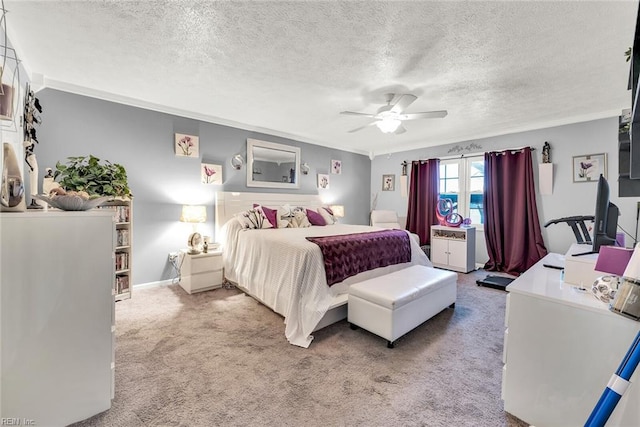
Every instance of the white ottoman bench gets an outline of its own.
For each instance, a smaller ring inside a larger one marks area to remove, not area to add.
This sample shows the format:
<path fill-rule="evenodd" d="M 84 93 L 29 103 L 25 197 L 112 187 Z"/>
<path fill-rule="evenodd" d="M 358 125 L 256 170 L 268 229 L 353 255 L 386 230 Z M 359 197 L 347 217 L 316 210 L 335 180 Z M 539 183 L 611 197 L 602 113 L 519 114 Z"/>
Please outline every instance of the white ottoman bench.
<path fill-rule="evenodd" d="M 360 327 L 388 340 L 388 347 L 392 348 L 395 340 L 421 324 L 446 308 L 455 306 L 457 277 L 456 273 L 419 265 L 415 265 L 392 273 L 355 284 L 350 287 L 348 298 L 348 321 L 353 329 Z"/>

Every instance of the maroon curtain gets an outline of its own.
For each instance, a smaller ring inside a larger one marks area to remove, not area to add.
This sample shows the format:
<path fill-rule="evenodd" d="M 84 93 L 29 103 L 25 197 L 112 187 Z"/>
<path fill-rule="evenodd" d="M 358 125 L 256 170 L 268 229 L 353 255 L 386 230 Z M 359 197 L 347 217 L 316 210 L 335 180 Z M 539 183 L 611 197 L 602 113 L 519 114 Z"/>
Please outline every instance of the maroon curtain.
<path fill-rule="evenodd" d="M 436 212 L 439 189 L 439 159 L 431 159 L 426 161 L 413 161 L 411 165 L 411 172 L 410 187 L 408 197 L 408 208 L 406 229 L 411 232 L 419 236 L 421 245 L 430 244 L 430 229 L 431 225 L 437 224 Z"/>
<path fill-rule="evenodd" d="M 485 207 L 485 221 L 484 228 L 489 259 L 484 268 L 490 271 L 499 271 L 517 275 L 525 271 L 547 254 L 541 232 L 535 195 L 535 189 L 531 149 L 527 147 L 521 150 L 485 153 L 484 199 Z"/>

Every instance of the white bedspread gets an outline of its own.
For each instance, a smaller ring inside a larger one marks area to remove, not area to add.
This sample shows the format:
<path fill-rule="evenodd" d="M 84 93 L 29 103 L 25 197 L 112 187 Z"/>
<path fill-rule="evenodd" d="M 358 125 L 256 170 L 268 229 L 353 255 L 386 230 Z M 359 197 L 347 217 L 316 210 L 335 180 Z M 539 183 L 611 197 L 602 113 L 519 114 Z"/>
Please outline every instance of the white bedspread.
<path fill-rule="evenodd" d="M 322 253 L 319 246 L 306 240 L 305 237 L 335 235 L 382 230 L 377 227 L 338 224 L 329 226 L 317 226 L 302 228 L 243 230 L 234 218 L 223 227 L 224 248 L 223 255 L 225 277 L 245 290 L 260 301 L 285 318 L 285 336 L 291 344 L 307 348 L 313 339 L 312 332 L 326 312 L 337 295 L 347 292 L 349 285 L 416 264 L 431 266 L 432 264 L 412 237 L 410 240 L 412 252 L 411 262 L 376 269 L 353 276 L 330 287 L 327 284 Z"/>

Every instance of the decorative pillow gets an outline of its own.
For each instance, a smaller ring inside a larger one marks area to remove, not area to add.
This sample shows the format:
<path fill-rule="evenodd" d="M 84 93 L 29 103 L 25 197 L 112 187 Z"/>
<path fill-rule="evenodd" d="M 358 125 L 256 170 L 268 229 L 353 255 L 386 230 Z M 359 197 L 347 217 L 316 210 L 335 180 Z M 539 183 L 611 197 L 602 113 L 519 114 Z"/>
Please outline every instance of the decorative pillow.
<path fill-rule="evenodd" d="M 285 205 L 278 208 L 276 215 L 278 224 L 278 228 L 287 228 L 290 226 L 290 222 L 293 218 L 292 208 L 288 205 Z"/>
<path fill-rule="evenodd" d="M 308 219 L 304 210 L 299 208 L 296 208 L 293 213 L 293 216 L 289 223 L 289 227 L 294 228 L 304 228 L 312 226 Z"/>
<path fill-rule="evenodd" d="M 240 224 L 244 229 L 260 229 L 273 228 L 273 225 L 269 221 L 265 215 L 262 208 L 259 205 L 258 207 L 245 211 L 239 213 L 235 215 L 235 216 Z"/>
<path fill-rule="evenodd" d="M 265 216 L 269 222 L 272 226 L 272 228 L 278 228 L 277 214 L 277 210 L 273 209 L 263 206 L 254 203 L 253 206 L 255 208 L 261 208 Z M 265 228 L 269 228 L 267 227 L 262 227 Z"/>
<path fill-rule="evenodd" d="M 331 209 L 327 207 L 319 207 L 317 211 L 322 217 L 325 221 L 326 225 L 331 225 L 336 223 L 337 222 Z"/>
<path fill-rule="evenodd" d="M 311 225 L 320 226 L 325 226 L 326 222 L 322 216 L 318 213 L 312 210 L 306 209 L 306 210 L 307 217 Z"/>

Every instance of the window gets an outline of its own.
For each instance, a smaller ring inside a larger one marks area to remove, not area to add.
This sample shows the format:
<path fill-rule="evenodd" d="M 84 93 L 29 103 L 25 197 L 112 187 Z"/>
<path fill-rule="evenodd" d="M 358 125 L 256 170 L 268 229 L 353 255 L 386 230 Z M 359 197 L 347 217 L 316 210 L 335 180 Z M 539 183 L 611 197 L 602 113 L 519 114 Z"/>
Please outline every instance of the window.
<path fill-rule="evenodd" d="M 484 187 L 484 160 L 483 156 L 474 156 L 465 158 L 446 160 L 441 160 L 440 165 L 439 199 L 449 198 L 453 201 L 454 212 L 458 213 L 465 218 L 471 218 L 471 221 L 476 227 L 484 223 L 483 191 Z"/>

